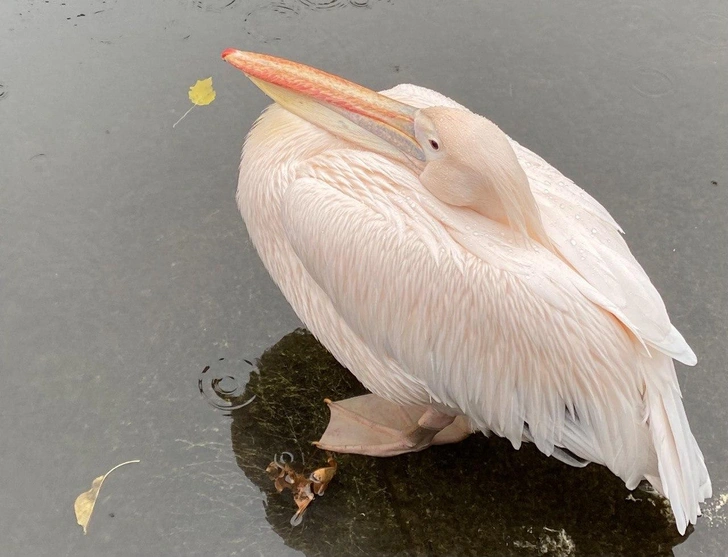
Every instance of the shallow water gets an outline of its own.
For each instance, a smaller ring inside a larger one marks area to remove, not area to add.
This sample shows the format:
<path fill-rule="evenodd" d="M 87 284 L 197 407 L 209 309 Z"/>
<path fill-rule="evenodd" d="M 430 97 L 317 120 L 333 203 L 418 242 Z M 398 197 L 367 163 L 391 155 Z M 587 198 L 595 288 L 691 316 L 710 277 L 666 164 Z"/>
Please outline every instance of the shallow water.
<path fill-rule="evenodd" d="M 575 554 L 724 555 L 728 537 L 728 456 L 727 303 L 728 109 L 728 12 L 723 2 L 505 3 L 405 1 L 83 0 L 60 2 L 9 0 L 0 3 L 0 299 L 0 392 L 3 555 L 359 555 L 482 555 L 564 553 L 574 544 Z M 664 297 L 671 316 L 700 357 L 697 368 L 678 368 L 688 414 L 712 475 L 716 495 L 692 533 L 682 539 L 662 514 L 657 499 L 642 492 L 630 493 L 598 466 L 574 471 L 528 448 L 517 453 L 502 441 L 473 437 L 462 444 L 386 461 L 342 456 L 339 471 L 325 496 L 315 501 L 297 529 L 287 524 L 295 508 L 289 494 L 277 495 L 261 467 L 284 450 L 323 465 L 307 444 L 321 432 L 326 414 L 321 399 L 357 387 L 339 370 L 307 335 L 286 336 L 301 325 L 268 277 L 249 242 L 233 200 L 241 140 L 268 100 L 253 85 L 218 58 L 222 48 L 233 46 L 295 58 L 378 89 L 409 81 L 436 89 L 491 118 L 518 141 L 536 151 L 597 197 L 624 227 L 629 244 Z M 73 499 L 113 465 L 137 457 L 142 463 L 118 469 L 104 484 L 86 537 L 75 523 Z M 216 410 L 198 390 L 198 378 L 207 365 L 219 390 L 243 389 L 242 402 L 260 396 L 241 410 Z M 172 125 L 189 107 L 187 87 L 212 75 L 218 98 L 209 106 L 196 108 L 173 129 Z M 253 366 L 262 372 L 245 388 Z"/>

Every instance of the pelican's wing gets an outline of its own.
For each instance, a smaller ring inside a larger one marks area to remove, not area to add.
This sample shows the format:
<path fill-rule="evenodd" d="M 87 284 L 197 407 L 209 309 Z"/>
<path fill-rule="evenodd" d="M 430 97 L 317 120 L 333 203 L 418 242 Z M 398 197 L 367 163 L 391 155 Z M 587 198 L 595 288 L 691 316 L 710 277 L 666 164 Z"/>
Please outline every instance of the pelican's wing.
<path fill-rule="evenodd" d="M 695 365 L 697 358 L 681 334 L 670 322 L 663 300 L 640 265 L 633 256 L 621 235 L 622 230 L 603 206 L 586 192 L 536 154 L 511 139 L 511 144 L 528 177 L 542 216 L 543 224 L 552 242 L 564 259 L 626 318 L 628 327 L 645 343 L 687 365 Z M 405 83 L 383 93 L 387 96 L 420 108 L 431 106 L 444 106 L 468 110 L 440 93 Z"/>
<path fill-rule="evenodd" d="M 536 154 L 511 140 L 514 149 L 529 179 L 533 193 L 539 206 L 544 226 L 554 246 L 565 260 L 597 290 L 619 308 L 645 343 L 687 365 L 695 365 L 697 358 L 683 337 L 670 322 L 663 300 L 645 272 L 630 251 L 622 236 L 622 230 L 600 203 Z"/>

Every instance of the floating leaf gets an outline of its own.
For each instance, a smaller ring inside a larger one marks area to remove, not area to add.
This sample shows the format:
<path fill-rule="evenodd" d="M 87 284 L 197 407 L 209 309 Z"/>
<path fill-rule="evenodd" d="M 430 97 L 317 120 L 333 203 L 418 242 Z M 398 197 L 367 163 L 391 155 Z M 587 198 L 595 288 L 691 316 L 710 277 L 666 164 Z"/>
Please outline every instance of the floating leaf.
<path fill-rule="evenodd" d="M 188 96 L 191 102 L 195 105 L 201 106 L 208 105 L 214 101 L 216 97 L 216 93 L 212 85 L 212 77 L 202 80 L 198 80 L 195 85 L 190 87 Z"/>
<path fill-rule="evenodd" d="M 74 508 L 78 524 L 82 526 L 84 534 L 86 534 L 88 525 L 101 487 L 104 481 L 109 474 L 118 468 L 127 464 L 140 462 L 140 460 L 132 460 L 121 463 L 114 467 L 105 474 L 94 479 L 90 490 L 82 493 L 77 497 L 74 504 Z"/>
<path fill-rule="evenodd" d="M 173 128 L 184 118 L 187 116 L 194 106 L 203 106 L 208 105 L 214 101 L 217 96 L 212 84 L 212 77 L 197 81 L 194 85 L 189 88 L 188 96 L 193 105 L 182 115 L 178 121 L 173 124 Z"/>

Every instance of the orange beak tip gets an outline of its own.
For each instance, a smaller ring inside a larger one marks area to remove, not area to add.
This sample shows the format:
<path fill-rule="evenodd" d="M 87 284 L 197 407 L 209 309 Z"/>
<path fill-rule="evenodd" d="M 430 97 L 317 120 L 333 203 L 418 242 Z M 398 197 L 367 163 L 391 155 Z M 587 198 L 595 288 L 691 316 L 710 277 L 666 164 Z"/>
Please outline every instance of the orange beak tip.
<path fill-rule="evenodd" d="M 221 54 L 222 59 L 225 60 L 230 55 L 238 51 L 237 50 L 237 49 L 232 48 L 228 48 L 224 50 L 223 50 Z"/>

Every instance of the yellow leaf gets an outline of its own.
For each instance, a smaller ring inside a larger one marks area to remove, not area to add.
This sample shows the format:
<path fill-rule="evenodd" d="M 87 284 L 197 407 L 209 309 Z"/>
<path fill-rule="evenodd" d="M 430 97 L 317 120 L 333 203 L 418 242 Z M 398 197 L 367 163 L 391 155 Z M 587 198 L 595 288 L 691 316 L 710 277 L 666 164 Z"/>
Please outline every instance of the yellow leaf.
<path fill-rule="evenodd" d="M 189 100 L 195 105 L 201 106 L 208 105 L 214 101 L 216 97 L 216 93 L 212 85 L 212 77 L 202 80 L 198 80 L 195 85 L 190 87 L 189 92 Z"/>
<path fill-rule="evenodd" d="M 206 78 L 208 79 L 199 80 L 192 86 L 189 89 L 188 95 L 190 100 L 193 104 L 172 126 L 174 128 L 187 116 L 194 106 L 203 106 L 208 105 L 214 101 L 216 97 L 216 93 L 212 85 L 212 77 Z"/>
<path fill-rule="evenodd" d="M 86 534 L 88 525 L 101 487 L 104 481 L 109 474 L 121 466 L 132 463 L 139 463 L 141 460 L 131 460 L 117 465 L 102 476 L 97 477 L 93 480 L 91 489 L 80 494 L 76 499 L 74 504 L 74 508 L 78 524 L 82 526 L 84 534 Z"/>

